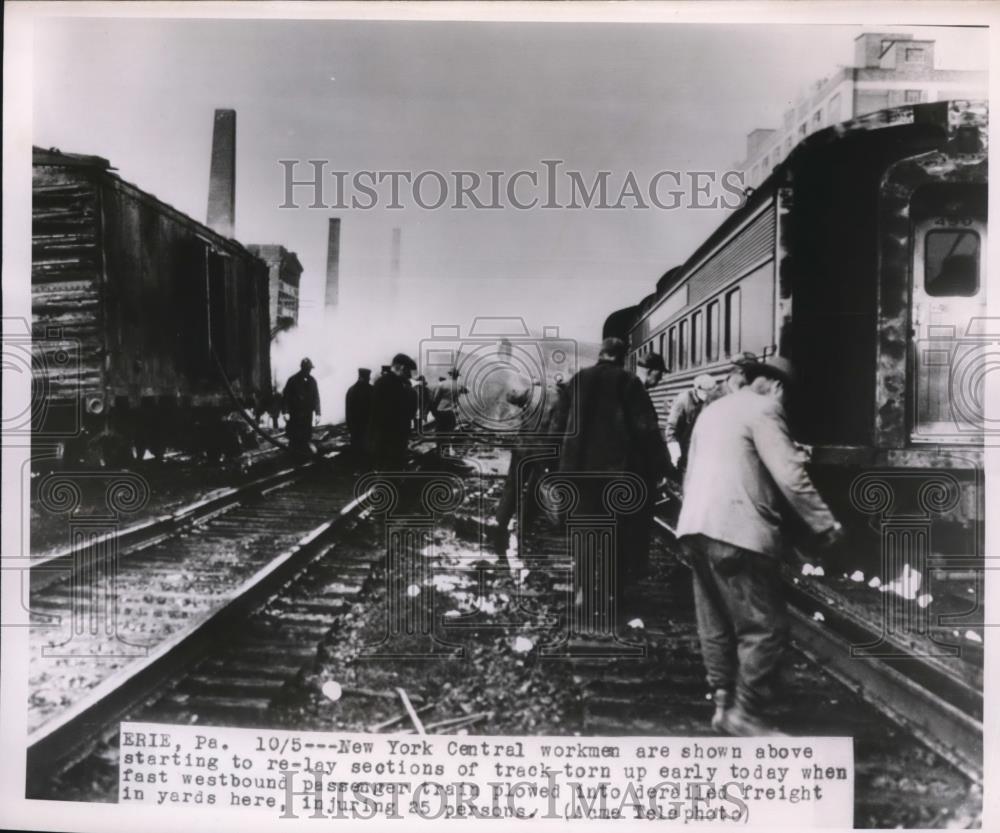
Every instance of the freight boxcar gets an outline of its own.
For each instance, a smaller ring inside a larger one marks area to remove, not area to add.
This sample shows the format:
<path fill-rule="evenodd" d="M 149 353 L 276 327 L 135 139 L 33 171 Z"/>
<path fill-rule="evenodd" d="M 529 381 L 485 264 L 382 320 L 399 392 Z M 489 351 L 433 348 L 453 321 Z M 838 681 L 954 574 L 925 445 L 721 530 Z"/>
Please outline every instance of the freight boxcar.
<path fill-rule="evenodd" d="M 652 394 L 664 419 L 673 398 L 701 372 L 723 378 L 733 357 L 747 350 L 762 357 L 776 352 L 793 360 L 802 378 L 789 409 L 796 437 L 813 446 L 813 473 L 840 515 L 885 536 L 893 519 L 903 519 L 907 538 L 879 545 L 955 555 L 981 553 L 983 444 L 999 435 L 984 413 L 988 369 L 995 365 L 1000 326 L 986 315 L 987 113 L 985 104 L 957 100 L 885 110 L 822 130 L 805 139 L 682 265 L 663 276 L 655 292 L 634 307 L 612 314 L 604 334 L 628 338 L 631 365 L 651 350 L 664 354 L 669 373 Z"/>
<path fill-rule="evenodd" d="M 167 446 L 219 451 L 225 435 L 219 421 L 238 406 L 248 406 L 270 392 L 268 267 L 238 243 L 220 235 L 117 176 L 106 159 L 35 148 L 33 159 L 32 295 L 34 380 L 32 424 L 34 443 L 59 445 L 68 457 L 84 457 L 117 464 L 146 449 L 159 453 Z"/>

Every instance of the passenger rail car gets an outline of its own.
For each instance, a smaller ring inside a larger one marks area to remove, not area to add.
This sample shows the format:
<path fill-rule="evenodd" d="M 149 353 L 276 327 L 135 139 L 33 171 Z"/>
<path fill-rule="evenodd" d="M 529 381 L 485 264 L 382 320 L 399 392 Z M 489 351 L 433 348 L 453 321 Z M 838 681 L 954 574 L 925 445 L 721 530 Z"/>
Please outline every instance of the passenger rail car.
<path fill-rule="evenodd" d="M 231 393 L 245 405 L 271 390 L 267 266 L 232 239 L 227 239 L 118 177 L 103 158 L 35 149 L 33 160 L 32 253 L 33 433 L 36 443 L 59 442 L 69 458 L 98 458 L 117 463 L 130 457 L 132 447 L 160 452 L 166 446 L 204 448 L 219 437 L 221 416 L 235 409 Z"/>
<path fill-rule="evenodd" d="M 723 379 L 733 357 L 747 350 L 761 356 L 777 353 L 792 359 L 802 379 L 788 410 L 796 438 L 813 446 L 813 468 L 822 490 L 837 510 L 872 526 L 871 518 L 935 518 L 934 550 L 980 553 L 984 427 L 984 377 L 991 346 L 1000 338 L 1000 325 L 986 316 L 987 105 L 955 100 L 884 110 L 817 132 L 803 141 L 683 265 L 664 274 L 652 296 L 607 318 L 604 334 L 627 338 L 631 367 L 645 352 L 662 352 L 669 372 L 652 394 L 664 420 L 673 397 L 702 372 Z"/>

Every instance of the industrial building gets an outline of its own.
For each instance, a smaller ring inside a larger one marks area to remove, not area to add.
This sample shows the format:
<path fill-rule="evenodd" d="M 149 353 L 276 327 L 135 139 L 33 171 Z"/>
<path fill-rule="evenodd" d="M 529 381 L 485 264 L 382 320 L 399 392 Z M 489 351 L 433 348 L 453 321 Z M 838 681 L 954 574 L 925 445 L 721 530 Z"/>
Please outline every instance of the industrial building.
<path fill-rule="evenodd" d="M 809 93 L 785 111 L 781 128 L 758 128 L 747 134 L 747 156 L 739 166 L 747 185 L 757 187 L 803 138 L 820 129 L 869 113 L 897 106 L 946 100 L 987 98 L 987 73 L 979 71 L 935 69 L 935 40 L 916 39 L 910 34 L 888 33 L 865 33 L 855 38 L 855 56 L 853 66 L 842 67 L 831 77 L 813 83 Z"/>
<path fill-rule="evenodd" d="M 266 263 L 269 275 L 269 303 L 270 325 L 272 334 L 296 326 L 298 322 L 300 280 L 303 268 L 295 253 L 278 244 L 248 244 L 247 249 Z"/>

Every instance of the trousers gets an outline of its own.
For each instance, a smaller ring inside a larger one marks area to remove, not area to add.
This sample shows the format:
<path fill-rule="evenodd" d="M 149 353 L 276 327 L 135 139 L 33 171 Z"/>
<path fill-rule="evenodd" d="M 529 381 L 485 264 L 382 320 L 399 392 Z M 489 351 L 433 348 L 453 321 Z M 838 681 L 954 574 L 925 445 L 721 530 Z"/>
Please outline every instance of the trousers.
<path fill-rule="evenodd" d="M 506 529 L 520 506 L 522 510 L 521 520 L 526 528 L 540 515 L 540 506 L 534 493 L 540 478 L 545 472 L 547 459 L 532 458 L 530 454 L 519 449 L 514 449 L 511 454 L 511 460 L 496 518 L 500 529 Z"/>
<path fill-rule="evenodd" d="M 709 685 L 713 688 L 735 691 L 736 702 L 751 714 L 761 714 L 774 700 L 789 630 L 785 601 L 781 586 L 778 559 L 750 551 L 701 535 L 684 536 L 681 542 L 692 568 L 698 632 Z"/>

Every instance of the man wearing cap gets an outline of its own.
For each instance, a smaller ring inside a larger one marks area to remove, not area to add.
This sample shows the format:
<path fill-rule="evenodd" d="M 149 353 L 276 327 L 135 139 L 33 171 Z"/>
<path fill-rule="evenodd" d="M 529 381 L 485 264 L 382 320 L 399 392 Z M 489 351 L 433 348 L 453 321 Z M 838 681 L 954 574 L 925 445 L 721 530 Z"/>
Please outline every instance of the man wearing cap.
<path fill-rule="evenodd" d="M 816 546 L 831 546 L 842 537 L 842 528 L 816 490 L 806 470 L 807 456 L 790 437 L 783 401 L 785 392 L 795 379 L 792 367 L 785 358 L 773 357 L 757 365 L 753 382 L 707 407 L 694 426 L 677 534 L 693 572 L 698 631 L 709 684 L 715 692 L 716 712 L 711 722 L 714 729 L 725 734 L 754 735 L 774 733 L 764 722 L 764 713 L 775 698 L 778 670 L 787 639 L 788 627 L 779 574 L 779 560 L 792 514 L 816 536 Z"/>
<path fill-rule="evenodd" d="M 564 434 L 558 470 L 578 477 L 579 502 L 573 512 L 579 516 L 608 514 L 605 490 L 611 474 L 636 474 L 644 483 L 642 507 L 637 511 L 615 514 L 615 562 L 613 566 L 614 582 L 617 588 L 616 611 L 621 620 L 629 616 L 632 592 L 638 580 L 648 569 L 649 542 L 656 485 L 666 472 L 667 459 L 655 409 L 641 381 L 624 368 L 625 343 L 619 338 L 607 338 L 602 344 L 597 364 L 579 371 L 569 382 L 567 394 L 560 400 L 552 420 L 552 431 Z"/>
<path fill-rule="evenodd" d="M 394 356 L 388 373 L 381 376 L 372 387 L 372 401 L 368 432 L 368 447 L 375 469 L 379 471 L 401 470 L 405 464 L 407 455 L 407 443 L 411 430 L 413 408 L 411 376 L 416 367 L 415 362 L 406 354 L 400 353 Z"/>
<path fill-rule="evenodd" d="M 694 425 L 706 403 L 714 396 L 717 387 L 714 379 L 709 374 L 700 374 L 694 379 L 692 388 L 679 394 L 673 402 L 667 421 L 665 434 L 667 446 L 672 460 L 678 471 L 683 472 L 686 466 L 688 449 Z"/>
<path fill-rule="evenodd" d="M 663 359 L 661 355 L 657 353 L 648 353 L 638 360 L 637 366 L 644 369 L 644 385 L 647 390 L 651 390 L 657 386 L 666 372 L 666 367 Z"/>
<path fill-rule="evenodd" d="M 351 454 L 354 460 L 359 462 L 364 459 L 366 447 L 366 436 L 371 413 L 372 388 L 369 382 L 371 374 L 371 370 L 367 368 L 358 368 L 358 380 L 348 389 L 345 399 L 345 415 L 351 443 Z"/>
<path fill-rule="evenodd" d="M 712 402 L 744 387 L 752 381 L 754 369 L 759 363 L 756 355 L 750 352 L 745 352 L 733 359 L 729 373 L 721 385 L 717 385 L 715 390 L 710 396 L 708 402 Z"/>
<path fill-rule="evenodd" d="M 313 415 L 320 416 L 320 403 L 317 382 L 311 375 L 313 364 L 309 358 L 303 358 L 298 372 L 289 378 L 282 395 L 282 407 L 287 417 L 286 431 L 289 441 L 290 450 L 296 453 L 305 454 L 309 453 L 313 419 Z"/>

